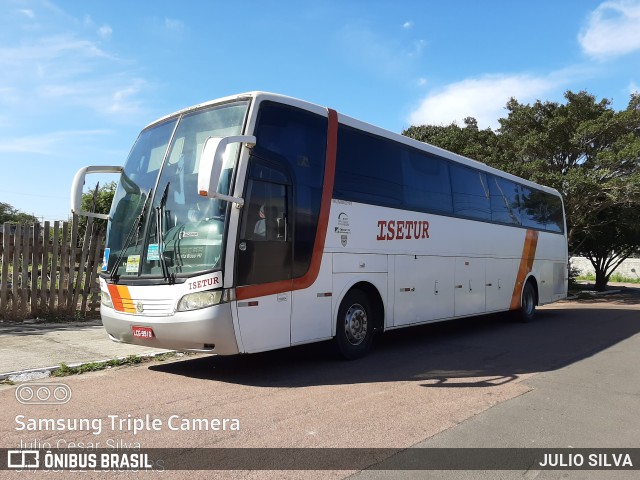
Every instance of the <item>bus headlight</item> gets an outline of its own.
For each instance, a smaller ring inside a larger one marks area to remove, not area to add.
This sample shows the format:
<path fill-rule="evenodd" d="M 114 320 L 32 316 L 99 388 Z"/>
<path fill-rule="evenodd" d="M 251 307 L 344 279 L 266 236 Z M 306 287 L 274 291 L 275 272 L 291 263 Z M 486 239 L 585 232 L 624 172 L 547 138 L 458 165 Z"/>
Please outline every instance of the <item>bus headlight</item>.
<path fill-rule="evenodd" d="M 111 297 L 108 292 L 102 291 L 100 293 L 101 301 L 102 305 L 107 306 L 105 307 L 113 308 L 113 303 Z"/>
<path fill-rule="evenodd" d="M 222 297 L 222 290 L 197 292 L 184 295 L 178 303 L 177 311 L 187 311 L 200 309 L 219 304 Z"/>

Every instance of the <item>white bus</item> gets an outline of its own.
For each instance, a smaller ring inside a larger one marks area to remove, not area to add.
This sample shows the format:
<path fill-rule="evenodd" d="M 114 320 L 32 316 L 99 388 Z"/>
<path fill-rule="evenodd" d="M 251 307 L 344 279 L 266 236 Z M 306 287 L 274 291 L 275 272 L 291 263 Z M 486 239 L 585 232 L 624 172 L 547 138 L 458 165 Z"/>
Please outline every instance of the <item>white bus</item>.
<path fill-rule="evenodd" d="M 370 348 L 373 332 L 511 309 L 525 319 L 533 318 L 535 307 L 567 297 L 567 239 L 562 199 L 558 192 L 435 147 L 358 121 L 329 109 L 281 95 L 252 92 L 197 105 L 158 120 L 142 130 L 123 167 L 85 167 L 77 173 L 72 186 L 72 210 L 80 215 L 80 199 L 87 172 L 122 172 L 108 219 L 106 247 L 100 280 L 102 321 L 111 340 L 162 348 L 222 354 L 254 353 L 333 338 L 344 358 L 358 358 Z"/>

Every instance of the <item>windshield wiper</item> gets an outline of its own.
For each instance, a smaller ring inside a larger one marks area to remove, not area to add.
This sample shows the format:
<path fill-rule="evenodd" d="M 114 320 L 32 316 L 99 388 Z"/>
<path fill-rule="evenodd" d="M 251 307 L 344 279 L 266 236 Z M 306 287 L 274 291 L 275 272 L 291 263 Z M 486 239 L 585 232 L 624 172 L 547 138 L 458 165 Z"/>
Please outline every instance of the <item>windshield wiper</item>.
<path fill-rule="evenodd" d="M 117 284 L 119 280 L 120 276 L 117 272 L 127 250 L 134 236 L 134 232 L 136 233 L 135 237 L 139 237 L 139 228 L 145 213 L 148 202 L 152 195 L 152 190 L 151 188 L 140 212 L 128 233 L 119 255 L 112 269 L 110 279 L 113 283 Z"/>
<path fill-rule="evenodd" d="M 167 182 L 159 203 L 155 210 L 156 210 L 156 221 L 159 259 L 161 266 L 163 275 L 163 279 L 171 284 L 175 283 L 175 274 L 170 272 L 164 254 L 163 239 L 164 241 L 164 219 L 165 207 L 167 199 L 170 182 Z"/>

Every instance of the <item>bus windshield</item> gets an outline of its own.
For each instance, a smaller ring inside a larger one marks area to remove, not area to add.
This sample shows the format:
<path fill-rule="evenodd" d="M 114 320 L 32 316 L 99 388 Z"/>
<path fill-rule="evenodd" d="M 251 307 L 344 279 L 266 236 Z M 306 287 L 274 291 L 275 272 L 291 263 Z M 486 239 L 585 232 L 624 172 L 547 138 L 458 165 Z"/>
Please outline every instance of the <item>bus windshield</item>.
<path fill-rule="evenodd" d="M 223 137 L 241 134 L 250 102 L 238 101 L 185 113 L 144 130 L 137 140 L 127 160 L 112 205 L 107 233 L 107 261 L 102 269 L 117 278 L 162 277 L 166 279 L 220 269 L 223 256 L 223 240 L 226 222 L 227 202 L 198 196 L 197 185 L 199 162 L 205 141 L 210 137 Z M 224 168 L 218 192 L 229 193 L 239 146 L 234 144 Z"/>

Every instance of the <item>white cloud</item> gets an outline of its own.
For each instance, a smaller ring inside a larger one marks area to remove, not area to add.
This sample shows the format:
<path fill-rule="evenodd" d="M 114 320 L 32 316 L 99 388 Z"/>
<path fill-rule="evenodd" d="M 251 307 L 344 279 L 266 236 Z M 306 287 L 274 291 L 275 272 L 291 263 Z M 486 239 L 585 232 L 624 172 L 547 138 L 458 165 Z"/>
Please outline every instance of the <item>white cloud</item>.
<path fill-rule="evenodd" d="M 411 29 L 413 26 L 414 25 L 412 21 L 407 21 L 401 26 L 405 29 Z"/>
<path fill-rule="evenodd" d="M 104 39 L 110 39 L 113 31 L 112 28 L 108 25 L 105 24 L 98 29 L 98 33 L 100 37 Z"/>
<path fill-rule="evenodd" d="M 12 130 L 16 131 L 23 126 L 33 129 L 33 123 L 44 123 L 46 119 L 62 116 L 65 120 L 86 115 L 95 115 L 105 120 L 138 124 L 141 117 L 147 118 L 143 101 L 147 91 L 154 86 L 138 75 L 136 61 L 122 56 L 107 46 L 113 34 L 113 27 L 102 19 L 88 15 L 72 16 L 48 0 L 19 0 L 21 10 L 14 9 L 11 26 L 15 31 L 8 33 L 0 44 L 0 113 L 5 118 L 12 118 Z M 35 18 L 38 22 L 39 28 L 33 28 Z M 168 23 L 176 29 L 180 25 Z"/>
<path fill-rule="evenodd" d="M 139 96 L 147 82 L 126 71 L 131 67 L 129 63 L 112 55 L 90 40 L 84 39 L 72 34 L 35 38 L 29 41 L 23 41 L 19 46 L 0 47 L 0 69 L 4 74 L 0 79 L 0 92 L 11 93 L 0 97 L 0 104 L 21 110 L 17 116 L 30 111 L 42 111 L 43 107 L 57 109 L 72 106 L 88 108 L 101 115 L 106 116 L 127 114 L 132 115 L 140 112 L 142 108 Z"/>
<path fill-rule="evenodd" d="M 504 107 L 510 98 L 514 97 L 523 102 L 531 101 L 535 99 L 557 87 L 559 82 L 553 75 L 548 77 L 538 77 L 522 74 L 520 75 L 488 75 L 478 78 L 473 78 L 450 84 L 439 90 L 430 92 L 426 97 L 421 100 L 418 106 L 410 115 L 408 120 L 411 125 L 434 124 L 446 125 L 455 122 L 461 122 L 464 118 L 470 116 L 475 117 L 480 128 L 490 127 L 495 129 L 499 127 L 498 118 L 502 117 Z"/>
<path fill-rule="evenodd" d="M 623 55 L 640 49 L 640 2 L 636 0 L 616 0 L 605 2 L 599 5 L 590 15 L 586 26 L 578 35 L 578 40 L 583 50 L 587 55 L 597 58 L 605 58 Z"/>
<path fill-rule="evenodd" d="M 115 75 L 87 81 L 68 82 L 42 85 L 37 91 L 38 97 L 50 103 L 54 102 L 58 104 L 77 106 L 88 108 L 103 115 L 108 115 L 120 117 L 138 114 L 142 109 L 141 101 L 137 98 L 147 84 L 144 80 L 137 78 L 125 78 L 121 76 Z"/>
<path fill-rule="evenodd" d="M 34 20 L 35 19 L 35 15 L 32 9 L 20 9 L 19 12 L 28 18 L 32 20 Z"/>
<path fill-rule="evenodd" d="M 85 14 L 83 18 L 83 25 L 86 27 L 90 27 L 91 29 L 94 25 L 94 23 L 92 18 L 89 14 Z"/>
<path fill-rule="evenodd" d="M 427 42 L 426 41 L 421 39 L 414 42 L 412 50 L 411 50 L 406 54 L 410 57 L 417 57 L 421 55 L 425 48 L 427 44 Z"/>
<path fill-rule="evenodd" d="M 183 31 L 185 27 L 184 23 L 180 20 L 176 19 L 165 18 L 164 23 L 165 28 L 170 31 L 179 33 Z"/>
<path fill-rule="evenodd" d="M 339 34 L 339 40 L 341 44 L 341 51 L 350 65 L 358 69 L 365 70 L 378 77 L 395 78 L 400 78 L 405 82 L 407 77 L 413 77 L 412 72 L 423 54 L 427 43 L 423 40 L 402 40 L 395 37 L 387 36 L 365 24 L 351 24 L 343 27 Z"/>
<path fill-rule="evenodd" d="M 105 24 L 98 26 L 90 15 L 85 14 L 81 23 L 87 30 L 95 31 L 99 37 L 105 40 L 109 40 L 111 38 L 113 31 L 111 25 Z M 75 24 L 79 23 L 76 19 L 70 18 L 70 22 Z"/>
<path fill-rule="evenodd" d="M 22 42 L 19 46 L 0 47 L 0 70 L 4 73 L 0 80 L 0 91 L 11 91 L 11 98 L 4 96 L 0 99 L 0 103 L 9 104 L 22 104 L 21 111 L 28 110 L 29 106 L 39 101 L 38 92 L 45 90 L 52 85 L 78 82 L 82 79 L 88 82 L 92 81 L 87 77 L 87 73 L 98 67 L 103 62 L 108 62 L 112 61 L 109 56 L 92 42 L 67 35 L 45 37 Z"/>
<path fill-rule="evenodd" d="M 40 61 L 50 63 L 66 59 L 70 60 L 80 58 L 84 60 L 92 58 L 105 58 L 110 56 L 91 41 L 80 39 L 70 35 L 61 35 L 38 39 L 16 47 L 6 47 L 0 48 L 0 67 L 4 67 L 8 64 L 17 65 L 24 65 L 30 62 L 36 62 Z"/>
<path fill-rule="evenodd" d="M 85 141 L 93 141 L 96 136 L 103 136 L 112 133 L 108 130 L 80 130 L 76 131 L 62 131 L 50 132 L 43 134 L 26 136 L 15 138 L 5 138 L 0 141 L 0 153 L 26 153 L 44 155 L 65 155 L 68 150 L 68 146 L 70 143 L 74 144 Z"/>
<path fill-rule="evenodd" d="M 136 113 L 140 108 L 139 101 L 136 100 L 136 96 L 141 92 L 146 85 L 146 82 L 140 79 L 132 79 L 130 83 L 126 85 L 123 85 L 112 93 L 111 98 L 111 102 L 108 108 L 109 112 L 115 115 L 119 115 Z"/>

